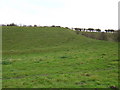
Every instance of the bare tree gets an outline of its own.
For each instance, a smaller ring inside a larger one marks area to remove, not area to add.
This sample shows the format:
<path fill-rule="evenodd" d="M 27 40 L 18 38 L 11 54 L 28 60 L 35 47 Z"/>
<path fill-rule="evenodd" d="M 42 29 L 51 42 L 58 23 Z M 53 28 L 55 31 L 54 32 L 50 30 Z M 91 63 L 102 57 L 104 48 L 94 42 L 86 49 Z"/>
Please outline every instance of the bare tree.
<path fill-rule="evenodd" d="M 34 25 L 34 27 L 37 27 L 37 25 Z"/>
<path fill-rule="evenodd" d="M 101 32 L 101 29 L 94 29 L 98 32 Z"/>
<path fill-rule="evenodd" d="M 53 27 L 55 27 L 55 25 L 50 26 Z"/>
<path fill-rule="evenodd" d="M 89 28 L 86 30 L 90 30 L 88 31 L 92 32 L 95 30 L 93 28 Z"/>
<path fill-rule="evenodd" d="M 79 28 L 73 28 L 77 31 L 81 31 L 83 29 Z"/>
<path fill-rule="evenodd" d="M 108 32 L 114 32 L 114 30 L 112 29 L 108 29 Z"/>
<path fill-rule="evenodd" d="M 109 30 L 105 30 L 106 34 L 108 31 Z"/>

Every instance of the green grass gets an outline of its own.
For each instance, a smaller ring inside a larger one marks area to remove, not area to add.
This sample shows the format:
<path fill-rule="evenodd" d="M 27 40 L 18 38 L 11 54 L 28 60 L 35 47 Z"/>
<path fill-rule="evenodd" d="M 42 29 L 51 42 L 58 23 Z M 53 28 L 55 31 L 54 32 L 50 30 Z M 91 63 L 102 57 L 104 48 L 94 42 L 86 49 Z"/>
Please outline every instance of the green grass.
<path fill-rule="evenodd" d="M 3 67 L 3 88 L 108 88 L 112 86 L 118 87 L 118 45 L 116 42 L 112 42 L 92 39 L 81 35 L 77 35 L 74 31 L 68 29 L 53 27 L 10 27 L 6 26 L 8 27 L 3 27 L 3 63 L 2 61 Z"/>

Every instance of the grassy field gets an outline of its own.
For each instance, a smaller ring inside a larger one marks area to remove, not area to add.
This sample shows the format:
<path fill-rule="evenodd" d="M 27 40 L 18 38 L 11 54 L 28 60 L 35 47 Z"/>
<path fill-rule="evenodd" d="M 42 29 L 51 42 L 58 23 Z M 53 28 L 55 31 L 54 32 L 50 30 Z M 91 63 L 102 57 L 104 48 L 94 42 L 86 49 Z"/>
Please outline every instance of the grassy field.
<path fill-rule="evenodd" d="M 68 29 L 53 27 L 24 27 L 6 26 L 8 27 L 3 27 L 3 60 L 2 65 L 3 63 L 3 88 L 101 88 L 118 87 L 118 46 L 117 42 L 112 42 L 92 39 L 81 35 L 77 35 L 74 31 Z"/>

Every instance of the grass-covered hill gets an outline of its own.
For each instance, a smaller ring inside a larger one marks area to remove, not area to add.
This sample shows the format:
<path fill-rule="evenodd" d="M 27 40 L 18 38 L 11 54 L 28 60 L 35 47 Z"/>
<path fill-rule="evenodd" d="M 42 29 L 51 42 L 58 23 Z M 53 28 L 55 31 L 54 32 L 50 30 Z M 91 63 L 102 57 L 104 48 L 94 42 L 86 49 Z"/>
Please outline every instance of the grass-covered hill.
<path fill-rule="evenodd" d="M 71 44 L 75 42 L 84 42 L 85 37 L 81 36 L 81 37 L 76 35 L 74 32 L 68 29 L 52 27 L 3 27 L 3 52 L 6 51 L 11 52 L 9 51 L 14 52 L 22 52 L 34 50 L 40 50 L 45 48 L 46 49 L 51 48 L 55 48 L 63 46 L 63 47 L 70 46 L 72 46 L 68 44 Z"/>
<path fill-rule="evenodd" d="M 2 35 L 3 42 L 2 40 L 3 52 L 3 88 L 58 88 L 85 88 L 83 87 L 92 88 L 101 88 L 118 87 L 118 54 L 117 45 L 119 45 L 115 42 L 112 42 L 92 39 L 81 35 L 77 35 L 73 30 L 57 27 L 24 27 L 8 26 L 4 26 L 2 32 L 3 37 Z"/>

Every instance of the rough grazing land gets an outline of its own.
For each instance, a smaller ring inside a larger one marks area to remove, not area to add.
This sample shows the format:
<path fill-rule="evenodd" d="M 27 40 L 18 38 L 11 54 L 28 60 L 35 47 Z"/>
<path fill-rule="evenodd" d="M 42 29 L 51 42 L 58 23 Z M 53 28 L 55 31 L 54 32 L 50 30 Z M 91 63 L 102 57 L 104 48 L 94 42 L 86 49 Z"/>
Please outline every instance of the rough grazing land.
<path fill-rule="evenodd" d="M 81 35 L 77 35 L 74 31 L 68 29 L 53 27 L 24 27 L 6 26 L 8 27 L 3 27 L 3 63 L 2 61 L 3 67 L 3 88 L 101 88 L 118 87 L 118 61 L 119 63 L 118 56 L 118 45 L 116 42 L 112 42 L 92 39 Z"/>

